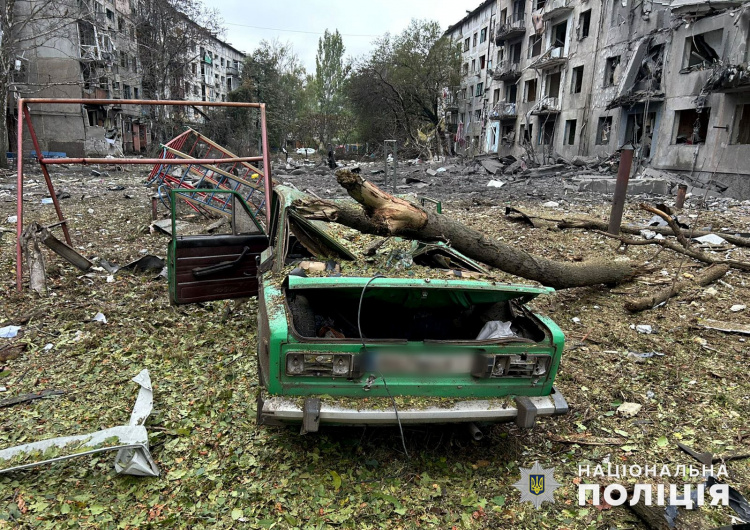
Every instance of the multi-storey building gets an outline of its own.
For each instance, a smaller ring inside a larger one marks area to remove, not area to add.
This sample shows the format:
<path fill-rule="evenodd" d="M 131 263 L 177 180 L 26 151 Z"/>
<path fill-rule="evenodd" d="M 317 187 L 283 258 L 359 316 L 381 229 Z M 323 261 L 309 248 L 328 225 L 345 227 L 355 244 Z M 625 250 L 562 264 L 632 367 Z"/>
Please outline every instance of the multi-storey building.
<path fill-rule="evenodd" d="M 245 54 L 229 44 L 212 36 L 207 42 L 193 50 L 195 59 L 191 61 L 186 74 L 185 83 L 184 99 L 192 101 L 227 101 L 227 94 L 239 88 Z M 189 108 L 187 112 L 192 120 L 201 118 L 193 113 L 193 109 Z"/>
<path fill-rule="evenodd" d="M 731 0 L 706 3 L 688 0 L 628 2 L 600 2 L 564 0 L 496 0 L 497 23 L 491 39 L 495 45 L 487 112 L 482 126 L 467 127 L 468 118 L 456 113 L 456 129 L 460 140 L 471 141 L 470 130 L 484 129 L 479 151 L 513 155 L 544 163 L 561 156 L 609 155 L 627 143 L 635 147 L 636 171 L 644 166 L 680 172 L 687 177 L 729 187 L 733 196 L 750 196 L 750 169 L 739 162 L 750 153 L 750 75 L 748 71 L 748 38 L 750 34 L 750 2 Z M 456 43 L 466 38 L 456 29 L 470 24 L 471 14 L 447 32 Z M 485 2 L 472 13 L 489 11 L 493 8 Z"/>
<path fill-rule="evenodd" d="M 40 2 L 18 2 L 16 17 L 37 17 L 40 21 L 23 26 L 25 34 L 12 36 L 19 42 L 28 43 L 20 54 L 23 76 L 14 76 L 13 90 L 25 97 L 108 99 L 138 99 L 155 96 L 145 93 L 142 47 L 138 42 L 139 31 L 151 31 L 137 0 L 60 0 L 49 7 L 54 13 L 40 16 L 38 10 Z M 151 141 L 151 109 L 137 105 L 117 105 L 86 104 L 82 105 L 32 105 L 30 109 L 42 150 L 64 152 L 69 156 L 101 156 L 145 152 Z M 158 92 L 155 97 L 204 101 L 225 101 L 229 91 L 238 88 L 244 53 L 202 30 L 181 33 L 199 35 L 201 40 L 179 57 L 172 57 L 172 64 L 188 64 L 183 75 L 181 67 L 170 81 L 171 85 Z M 179 23 L 199 27 L 178 12 L 173 19 Z M 188 108 L 188 119 L 203 120 L 201 116 Z"/>
<path fill-rule="evenodd" d="M 497 0 L 487 0 L 446 31 L 453 41 L 461 46 L 461 86 L 451 88 L 446 94 L 445 108 L 448 113 L 446 118 L 447 130 L 457 136 L 458 140 L 455 145 L 456 151 L 479 152 L 485 133 L 485 121 L 488 109 L 487 102 L 487 94 L 491 91 L 494 47 L 492 37 L 494 28 Z"/>
<path fill-rule="evenodd" d="M 141 95 L 140 70 L 137 54 L 138 46 L 131 2 L 124 0 L 113 2 L 61 0 L 51 5 L 32 2 L 16 2 L 15 18 L 29 17 L 30 23 L 21 25 L 24 33 L 5 37 L 21 43 L 15 51 L 20 58 L 22 75 L 14 75 L 12 88 L 25 97 L 84 98 L 96 99 L 137 98 Z M 30 110 L 42 148 L 49 151 L 61 151 L 73 156 L 114 154 L 123 150 L 138 152 L 148 139 L 138 106 L 88 105 L 32 105 Z"/>

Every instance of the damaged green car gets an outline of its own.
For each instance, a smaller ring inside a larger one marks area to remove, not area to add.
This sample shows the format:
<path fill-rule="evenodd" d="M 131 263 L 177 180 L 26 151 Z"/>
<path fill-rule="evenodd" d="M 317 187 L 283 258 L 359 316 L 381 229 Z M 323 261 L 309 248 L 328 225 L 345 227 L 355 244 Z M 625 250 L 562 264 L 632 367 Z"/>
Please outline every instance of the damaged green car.
<path fill-rule="evenodd" d="M 235 196 L 230 235 L 178 236 L 174 226 L 168 261 L 171 302 L 176 304 L 258 295 L 258 367 L 261 389 L 257 408 L 258 424 L 302 424 L 303 433 L 317 431 L 321 424 L 362 425 L 514 421 L 521 427 L 532 427 L 537 417 L 564 414 L 569 410 L 566 401 L 553 385 L 564 346 L 564 335 L 552 319 L 531 312 L 524 304 L 537 296 L 552 292 L 551 288 L 505 284 L 478 279 L 481 266 L 445 245 L 414 245 L 414 262 L 443 268 L 416 267 L 393 278 L 377 275 L 325 229 L 326 224 L 306 219 L 293 209 L 293 201 L 305 195 L 285 186 L 275 186 L 271 204 L 271 225 L 265 230 Z M 180 190 L 172 190 L 172 204 Z M 450 271 L 455 265 L 465 272 Z"/>

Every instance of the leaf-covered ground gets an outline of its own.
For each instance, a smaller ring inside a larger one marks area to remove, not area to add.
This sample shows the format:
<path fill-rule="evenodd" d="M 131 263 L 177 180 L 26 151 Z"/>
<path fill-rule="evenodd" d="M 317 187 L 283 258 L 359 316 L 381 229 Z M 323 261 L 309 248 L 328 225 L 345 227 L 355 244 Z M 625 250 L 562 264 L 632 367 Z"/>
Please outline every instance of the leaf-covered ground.
<path fill-rule="evenodd" d="M 1 325 L 24 323 L 16 339 L 0 339 L 0 346 L 27 345 L 17 358 L 0 361 L 0 399 L 48 389 L 64 390 L 66 394 L 0 409 L 0 448 L 56 436 L 85 433 L 127 423 L 139 387 L 129 379 L 148 367 L 154 387 L 154 412 L 147 423 L 152 453 L 162 473 L 159 478 L 123 477 L 113 471 L 114 454 L 86 457 L 0 477 L 0 527 L 132 528 L 148 524 L 172 528 L 329 528 L 645 528 L 628 508 L 577 505 L 578 465 L 700 465 L 675 447 L 677 442 L 715 453 L 750 452 L 750 409 L 749 346 L 740 336 L 694 327 L 699 316 L 750 324 L 750 310 L 731 312 L 729 307 L 750 301 L 750 276 L 734 271 L 710 289 L 689 289 L 663 307 L 632 316 L 623 309 L 624 300 L 700 270 L 694 261 L 651 247 L 632 247 L 624 256 L 639 263 L 648 260 L 653 272 L 628 285 L 562 291 L 534 302 L 537 310 L 554 318 L 569 339 L 556 384 L 572 406 L 568 416 L 542 420 L 529 432 L 508 424 L 489 427 L 482 442 L 471 441 L 464 428 L 424 427 L 404 429 L 410 459 L 404 455 L 397 429 L 325 428 L 319 433 L 302 437 L 293 429 L 258 427 L 255 423 L 257 379 L 255 358 L 256 301 L 234 306 L 225 321 L 226 302 L 172 308 L 168 303 L 165 280 L 150 275 L 82 273 L 47 251 L 50 293 L 46 299 L 15 291 L 15 234 L 5 233 L 0 245 Z M 62 202 L 76 246 L 82 254 L 124 264 L 146 252 L 165 257 L 167 237 L 143 233 L 150 221 L 149 192 L 140 184 L 141 174 L 115 173 L 100 179 L 72 172 L 55 174 L 56 184 L 73 195 Z M 467 201 L 445 204 L 446 214 L 546 257 L 571 260 L 596 256 L 617 257 L 613 241 L 584 231 L 555 232 L 508 223 L 502 216 L 505 201 L 486 196 L 481 205 Z M 520 479 L 520 469 L 536 462 L 556 470 L 556 503 L 536 511 L 511 484 Z M 688 210 L 697 226 L 731 227 L 747 233 L 750 207 L 735 204 L 727 209 Z M 45 188 L 34 176 L 26 189 L 26 221 L 54 222 L 53 206 L 40 204 Z M 728 462 L 728 483 L 750 497 L 750 460 Z M 566 211 L 606 218 L 607 202 L 562 204 Z M 699 514 L 713 526 L 730 523 L 730 508 L 703 508 Z M 16 228 L 4 220 L 15 213 L 15 197 L 0 194 L 0 221 L 4 231 Z M 547 214 L 563 215 L 530 198 L 512 205 Z M 632 419 L 615 412 L 622 401 L 643 405 Z M 625 215 L 632 221 L 644 221 L 634 198 Z M 612 438 L 616 445 L 590 445 L 570 442 Z M 654 334 L 640 334 L 630 324 L 651 324 Z M 699 478 L 664 477 L 664 483 L 698 482 Z M 90 321 L 98 311 L 106 314 L 107 324 Z M 631 354 L 653 351 L 664 354 L 644 359 Z M 732 252 L 734 259 L 749 259 L 749 251 Z M 113 185 L 125 185 L 125 191 L 106 191 Z"/>

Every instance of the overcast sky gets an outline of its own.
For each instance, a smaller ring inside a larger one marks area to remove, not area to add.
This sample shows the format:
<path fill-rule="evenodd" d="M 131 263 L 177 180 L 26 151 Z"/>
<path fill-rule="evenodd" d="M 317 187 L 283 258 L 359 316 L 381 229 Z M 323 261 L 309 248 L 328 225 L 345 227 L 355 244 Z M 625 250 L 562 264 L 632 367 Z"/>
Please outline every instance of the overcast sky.
<path fill-rule="evenodd" d="M 357 57 L 367 52 L 375 38 L 387 32 L 394 34 L 404 30 L 412 18 L 425 18 L 438 21 L 443 30 L 466 15 L 466 10 L 472 10 L 480 4 L 482 0 L 377 0 L 365 2 L 348 0 L 267 0 L 260 2 L 241 0 L 221 0 L 214 2 L 205 0 L 207 7 L 217 7 L 221 13 L 227 30 L 225 36 L 233 46 L 249 54 L 256 48 L 260 41 L 278 39 L 292 44 L 294 50 L 309 73 L 314 73 L 318 39 L 326 29 L 338 29 L 342 36 L 347 56 Z"/>

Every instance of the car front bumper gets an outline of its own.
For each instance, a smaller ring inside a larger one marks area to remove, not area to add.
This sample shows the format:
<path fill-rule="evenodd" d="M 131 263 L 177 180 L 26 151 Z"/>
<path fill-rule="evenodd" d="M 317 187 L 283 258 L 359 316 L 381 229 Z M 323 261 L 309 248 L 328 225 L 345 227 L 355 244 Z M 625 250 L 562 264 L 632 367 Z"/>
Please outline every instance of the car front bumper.
<path fill-rule="evenodd" d="M 568 404 L 560 392 L 554 389 L 551 395 L 533 397 L 519 396 L 514 399 L 514 406 L 495 404 L 487 400 L 468 400 L 458 402 L 449 407 L 428 407 L 416 409 L 398 409 L 398 415 L 394 408 L 347 408 L 327 403 L 317 398 L 306 398 L 303 404 L 285 397 L 273 396 L 258 398 L 258 423 L 268 425 L 303 424 L 303 431 L 314 432 L 319 424 L 338 425 L 380 425 L 413 424 L 479 422 L 484 423 L 515 422 L 519 427 L 528 428 L 533 426 L 537 417 L 562 415 L 568 413 Z"/>

